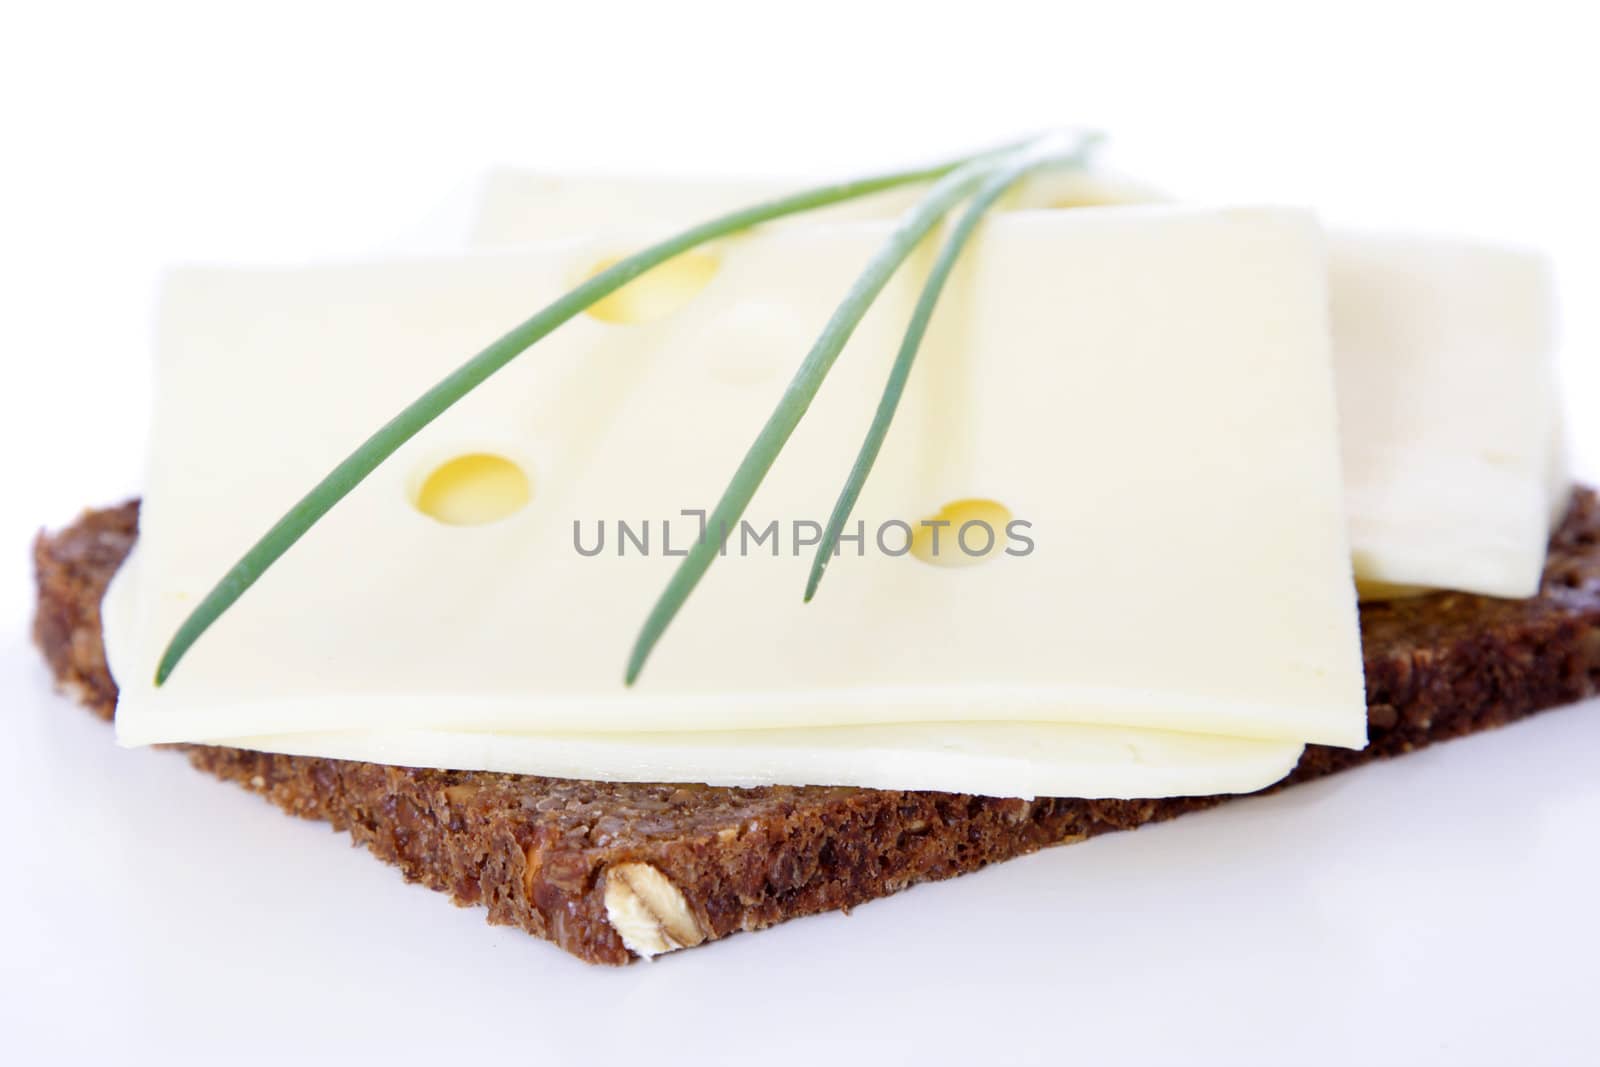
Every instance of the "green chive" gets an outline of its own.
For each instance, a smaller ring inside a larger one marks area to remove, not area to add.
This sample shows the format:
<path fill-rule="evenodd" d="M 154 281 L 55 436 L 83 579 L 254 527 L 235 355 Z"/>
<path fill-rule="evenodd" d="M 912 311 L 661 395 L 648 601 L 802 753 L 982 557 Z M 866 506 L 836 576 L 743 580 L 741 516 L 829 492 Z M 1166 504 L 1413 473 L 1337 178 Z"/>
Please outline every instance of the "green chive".
<path fill-rule="evenodd" d="M 162 656 L 154 680 L 162 685 L 196 640 L 320 519 L 408 440 L 526 349 L 581 312 L 659 264 L 707 242 L 774 220 L 904 185 L 937 179 L 1016 149 L 1012 145 L 934 166 L 819 187 L 736 211 L 691 228 L 624 259 L 575 288 L 497 340 L 438 383 L 373 434 L 304 496 L 230 569 L 179 627 Z"/>
<path fill-rule="evenodd" d="M 818 546 L 803 598 L 810 603 L 833 555 L 842 530 L 856 504 L 866 480 L 878 456 L 901 399 L 914 362 L 936 306 L 956 262 L 985 214 L 1010 187 L 1033 171 L 1048 166 L 1080 166 L 1086 163 L 1095 139 L 1086 137 L 1067 149 L 1059 142 L 1023 151 L 991 173 L 979 189 L 943 244 L 919 297 L 876 413 Z"/>
<path fill-rule="evenodd" d="M 1020 151 L 1030 156 L 1046 144 L 1059 145 L 1057 137 L 1047 137 L 1007 152 L 980 157 L 946 174 L 902 220 L 850 289 L 801 365 L 736 471 L 704 528 L 709 532 L 733 529 L 807 409 L 845 344 L 889 279 L 917 245 L 957 203 L 965 199 L 999 167 L 1009 167 Z M 626 667 L 625 684 L 634 684 L 653 648 L 720 551 L 719 538 L 707 532 L 684 557 L 649 614 L 635 642 Z"/>

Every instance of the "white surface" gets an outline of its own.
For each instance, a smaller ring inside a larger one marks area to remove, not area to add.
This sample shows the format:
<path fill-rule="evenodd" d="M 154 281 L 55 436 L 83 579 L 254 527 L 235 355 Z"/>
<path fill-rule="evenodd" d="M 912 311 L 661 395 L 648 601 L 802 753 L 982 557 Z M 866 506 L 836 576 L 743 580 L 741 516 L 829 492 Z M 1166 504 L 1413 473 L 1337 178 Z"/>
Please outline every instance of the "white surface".
<path fill-rule="evenodd" d="M 24 636 L 31 595 L 24 553 L 34 527 L 136 487 L 148 320 L 158 265 L 176 260 L 358 255 L 402 236 L 415 248 L 428 237 L 407 222 L 495 162 L 561 170 L 840 173 L 966 147 L 1061 119 L 1102 123 L 1121 137 L 1119 165 L 1221 197 L 1316 202 L 1333 221 L 1460 232 L 1550 249 L 1566 301 L 1566 398 L 1580 476 L 1600 477 L 1596 418 L 1600 217 L 1588 105 L 1600 92 L 1575 4 L 1060 5 L 983 4 L 981 22 L 956 17 L 914 30 L 905 13 L 854 2 L 740 14 L 734 29 L 690 31 L 701 6 L 685 0 L 625 18 L 610 4 L 587 15 L 467 4 L 409 19 L 394 6 L 279 5 L 268 20 L 222 5 L 35 5 L 8 21 L 0 62 L 13 166 L 0 173 L 5 328 L 0 423 L 7 488 L 0 504 L 0 671 L 8 735 L 0 750 L 0 806 L 11 818 L 0 871 L 0 1052 L 19 1062 L 182 1063 L 328 1060 L 357 1048 L 415 1060 L 448 1044 L 553 1064 L 577 1058 L 559 1034 L 582 1023 L 659 1063 L 846 1061 L 854 1047 L 881 1063 L 993 1062 L 1592 1064 L 1600 1055 L 1591 1008 L 1596 985 L 1600 707 L 1593 703 L 1266 799 L 1038 856 L 837 915 L 794 923 L 622 971 L 591 970 L 514 931 L 491 929 L 311 825 L 192 772 L 173 754 L 117 751 L 106 727 L 52 696 Z M 66 419 L 94 430 L 44 450 L 38 442 Z M 970 55 L 963 78 L 933 77 L 939 60 Z"/>

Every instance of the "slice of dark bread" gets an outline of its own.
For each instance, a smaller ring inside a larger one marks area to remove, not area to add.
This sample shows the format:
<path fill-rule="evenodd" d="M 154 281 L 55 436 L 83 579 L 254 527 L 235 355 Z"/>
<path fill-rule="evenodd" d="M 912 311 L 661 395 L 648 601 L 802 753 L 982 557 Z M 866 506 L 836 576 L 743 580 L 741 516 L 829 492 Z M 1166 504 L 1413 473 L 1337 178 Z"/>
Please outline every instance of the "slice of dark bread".
<path fill-rule="evenodd" d="M 588 961 L 620 965 L 634 957 L 612 918 L 640 945 L 659 949 L 691 945 L 828 909 L 847 908 L 923 881 L 958 875 L 996 861 L 1213 806 L 1226 796 L 1124 801 L 998 799 L 954 794 L 815 787 L 743 789 L 612 783 L 484 773 L 435 771 L 200 746 L 181 746 L 195 766 L 261 794 L 294 815 L 327 820 L 413 879 L 450 894 L 459 905 L 485 904 L 491 922 L 513 924 Z M 1580 490 L 1552 544 L 1540 595 L 1520 602 L 1446 593 L 1361 607 L 1371 742 L 1363 752 L 1310 745 L 1296 770 L 1277 788 L 1505 723 L 1591 695 L 1600 687 L 1600 502 L 1592 490 Z M 35 636 L 61 687 L 106 719 L 113 713 L 117 690 L 105 663 L 98 610 L 104 589 L 137 537 L 138 505 L 88 512 L 59 534 L 40 534 L 35 546 L 38 599 Z"/>

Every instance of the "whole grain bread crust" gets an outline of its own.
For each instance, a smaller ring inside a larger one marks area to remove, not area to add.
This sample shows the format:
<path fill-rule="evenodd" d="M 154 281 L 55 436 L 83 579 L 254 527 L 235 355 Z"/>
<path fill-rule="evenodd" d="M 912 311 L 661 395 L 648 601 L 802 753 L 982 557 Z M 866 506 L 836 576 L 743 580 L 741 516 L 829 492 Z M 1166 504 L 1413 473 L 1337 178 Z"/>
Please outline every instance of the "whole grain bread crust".
<path fill-rule="evenodd" d="M 413 880 L 449 894 L 459 905 L 484 905 L 491 922 L 515 925 L 587 961 L 620 965 L 635 956 L 608 917 L 607 886 L 662 884 L 616 877 L 649 865 L 682 894 L 644 903 L 646 916 L 673 907 L 674 944 L 692 944 L 830 909 L 846 909 L 923 881 L 946 878 L 1022 854 L 1211 807 L 1227 796 L 1153 800 L 1001 799 L 956 794 L 815 787 L 731 788 L 613 783 L 485 773 L 427 770 L 200 746 L 180 746 L 198 768 L 261 794 L 292 814 L 327 821 Z M 1540 595 L 1520 602 L 1449 593 L 1361 606 L 1371 744 L 1361 752 L 1309 745 L 1296 770 L 1275 789 L 1505 723 L 1592 695 L 1600 685 L 1600 503 L 1592 490 L 1579 490 L 1552 543 Z M 87 512 L 58 534 L 40 533 L 34 548 L 38 594 L 34 635 L 60 686 L 105 719 L 112 716 L 117 690 L 106 666 L 98 612 L 103 591 L 137 537 L 138 503 Z"/>

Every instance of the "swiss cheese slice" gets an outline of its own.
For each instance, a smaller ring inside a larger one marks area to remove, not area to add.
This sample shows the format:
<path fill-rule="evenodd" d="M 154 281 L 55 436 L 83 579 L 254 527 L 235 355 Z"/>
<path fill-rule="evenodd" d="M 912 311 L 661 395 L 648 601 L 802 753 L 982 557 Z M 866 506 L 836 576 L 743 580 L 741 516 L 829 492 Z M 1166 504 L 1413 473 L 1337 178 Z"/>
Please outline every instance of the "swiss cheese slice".
<path fill-rule="evenodd" d="M 775 181 L 563 176 L 507 169 L 491 173 L 484 184 L 471 230 L 471 244 L 484 249 L 614 233 L 628 234 L 694 225 L 718 214 L 787 194 L 795 190 L 795 183 Z M 998 212 L 1152 203 L 1166 199 L 1151 187 L 1121 175 L 1074 170 L 1041 171 L 1016 184 L 997 204 Z M 856 221 L 892 218 L 913 206 L 928 191 L 926 185 L 909 185 L 768 223 L 765 228 L 816 227 Z"/>
<path fill-rule="evenodd" d="M 717 786 L 820 785 L 916 790 L 932 789 L 992 796 L 1130 798 L 1225 794 L 1255 791 L 1280 779 L 1296 766 L 1304 747 L 1299 743 L 1107 726 L 1048 723 L 987 723 L 951 722 L 809 728 L 592 734 L 386 728 L 310 731 L 304 733 L 208 739 L 211 743 L 260 751 L 387 764 L 631 782 L 692 782 Z M 136 548 L 115 579 L 103 606 L 103 629 L 114 676 L 133 676 L 122 664 L 134 631 L 141 556 Z"/>
<path fill-rule="evenodd" d="M 1331 312 L 1345 490 L 1355 573 L 1365 596 L 1447 589 L 1521 598 L 1536 593 L 1549 534 L 1563 514 L 1572 489 L 1562 432 L 1555 366 L 1553 289 L 1543 257 L 1524 251 L 1422 236 L 1335 231 L 1329 238 Z M 580 180 L 516 171 L 494 173 L 486 184 L 473 237 L 479 247 L 497 247 L 628 227 L 670 229 L 787 191 L 786 183 L 628 179 Z M 1003 206 L 1011 210 L 1131 204 L 1166 199 L 1150 188 L 1117 176 L 1069 172 L 1030 178 Z M 836 217 L 871 218 L 902 211 L 912 191 L 896 190 L 832 209 Z M 784 225 L 817 225 L 831 216 L 800 216 Z"/>
<path fill-rule="evenodd" d="M 1184 792 L 1259 788 L 1282 774 L 1304 742 L 1361 745 L 1366 714 L 1338 476 L 1321 236 L 1310 216 L 1285 209 L 1153 209 L 1000 216 L 987 225 L 953 282 L 858 513 L 866 536 L 834 563 L 815 603 L 799 603 L 809 559 L 799 524 L 824 521 L 877 400 L 927 260 L 903 270 L 868 316 L 750 510 L 752 529 L 778 538 L 732 546 L 701 583 L 634 690 L 620 685 L 626 650 L 652 602 L 696 528 L 684 510 L 708 508 L 839 296 L 888 230 L 876 220 L 776 229 L 725 243 L 675 287 L 675 312 L 643 299 L 568 324 L 428 428 L 330 514 L 203 637 L 162 690 L 148 684 L 163 643 L 198 598 L 266 526 L 373 427 L 476 349 L 628 245 L 607 234 L 504 255 L 302 271 L 193 270 L 172 277 L 163 306 L 155 429 L 139 552 L 108 598 L 107 629 L 124 743 L 238 741 L 330 755 L 405 754 L 404 762 L 627 778 L 632 765 L 712 781 L 758 764 L 773 781 L 957 788 L 1001 794 L 1162 795 L 1166 768 Z M 900 530 L 977 498 L 1021 523 L 1006 552 L 948 567 L 900 549 Z M 487 480 L 506 513 L 482 525 L 433 501 L 441 471 Z M 644 747 L 637 736 L 684 733 L 706 744 Z M 725 755 L 746 742 L 760 759 Z M 966 776 L 936 770 L 967 759 Z M 604 527 L 605 551 L 584 552 Z"/>
<path fill-rule="evenodd" d="M 1365 582 L 1454 589 L 1506 597 L 1526 597 L 1537 592 L 1550 530 L 1560 519 L 1570 492 L 1555 378 L 1551 288 L 1543 258 L 1515 250 L 1395 235 L 1344 233 L 1330 245 L 1330 287 L 1342 434 L 1342 454 L 1356 575 Z"/>
<path fill-rule="evenodd" d="M 757 730 L 623 734 L 547 734 L 479 733 L 424 730 L 373 730 L 227 739 L 223 744 L 249 749 L 400 765 L 480 770 L 626 782 L 693 782 L 717 786 L 822 785 L 953 792 L 1012 797 L 1144 798 L 1254 792 L 1292 771 L 1304 748 L 1300 744 L 1128 728 L 1046 723 L 942 723 Z"/>

